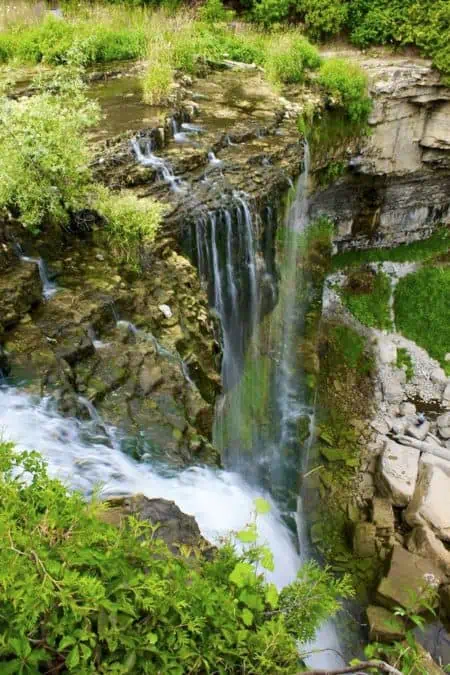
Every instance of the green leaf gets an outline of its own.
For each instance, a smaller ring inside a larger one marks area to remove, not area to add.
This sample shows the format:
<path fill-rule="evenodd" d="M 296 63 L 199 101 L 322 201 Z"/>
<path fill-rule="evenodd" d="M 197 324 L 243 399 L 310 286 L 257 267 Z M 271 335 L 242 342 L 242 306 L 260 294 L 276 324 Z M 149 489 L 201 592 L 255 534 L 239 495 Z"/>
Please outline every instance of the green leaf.
<path fill-rule="evenodd" d="M 80 659 L 80 655 L 78 645 L 75 645 L 69 653 L 67 657 L 65 662 L 67 667 L 71 669 L 75 668 L 79 663 Z"/>
<path fill-rule="evenodd" d="M 279 596 L 278 591 L 276 587 L 273 583 L 270 583 L 267 588 L 266 592 L 266 596 L 265 596 L 267 604 L 273 609 L 277 608 L 278 602 L 278 598 Z"/>
<path fill-rule="evenodd" d="M 75 637 L 71 636 L 66 636 L 61 639 L 61 640 L 59 644 L 59 650 L 61 651 L 70 646 L 76 643 Z"/>
<path fill-rule="evenodd" d="M 254 501 L 255 509 L 257 514 L 260 515 L 264 515 L 270 512 L 271 508 L 271 506 L 269 502 L 263 498 L 259 497 L 257 497 Z"/>
<path fill-rule="evenodd" d="M 263 605 L 262 598 L 257 594 L 251 592 L 244 588 L 239 596 L 239 600 L 249 608 L 255 610 L 263 610 Z"/>
<path fill-rule="evenodd" d="M 262 547 L 261 550 L 260 562 L 263 568 L 269 571 L 274 571 L 274 560 L 272 551 L 267 547 Z"/>
<path fill-rule="evenodd" d="M 125 669 L 125 672 L 131 672 L 134 667 L 136 663 L 136 652 L 137 651 L 133 650 L 128 653 L 123 665 Z"/>
<path fill-rule="evenodd" d="M 238 532 L 237 533 L 237 538 L 243 543 L 255 543 L 257 539 L 257 535 L 256 528 L 253 524 L 247 528 Z"/>
<path fill-rule="evenodd" d="M 255 581 L 255 572 L 253 567 L 250 563 L 242 562 L 238 562 L 229 576 L 229 580 L 233 583 L 239 588 L 243 588 L 244 586 L 253 584 Z"/>
<path fill-rule="evenodd" d="M 253 614 L 249 609 L 245 608 L 244 608 L 242 612 L 242 617 L 244 624 L 248 627 L 252 625 L 253 623 Z"/>

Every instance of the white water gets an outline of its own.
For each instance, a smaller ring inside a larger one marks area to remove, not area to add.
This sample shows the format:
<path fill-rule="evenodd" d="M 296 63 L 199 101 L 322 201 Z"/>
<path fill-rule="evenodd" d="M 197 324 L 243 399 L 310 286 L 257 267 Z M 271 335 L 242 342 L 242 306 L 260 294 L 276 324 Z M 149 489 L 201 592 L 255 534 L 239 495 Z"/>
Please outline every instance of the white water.
<path fill-rule="evenodd" d="M 57 291 L 58 289 L 57 285 L 49 279 L 47 269 L 44 260 L 41 258 L 36 258 L 25 256 L 21 256 L 21 260 L 25 262 L 31 263 L 37 265 L 42 286 L 43 295 L 46 300 L 50 299 Z"/>
<path fill-rule="evenodd" d="M 62 480 L 68 485 L 89 495 L 96 486 L 102 486 L 101 496 L 143 493 L 149 497 L 160 497 L 175 501 L 182 510 L 195 516 L 202 532 L 211 541 L 216 541 L 233 530 L 239 530 L 250 520 L 253 509 L 253 500 L 263 493 L 251 487 L 236 473 L 197 467 L 172 475 L 164 475 L 149 464 L 135 461 L 115 447 L 91 439 L 90 423 L 64 418 L 53 412 L 48 400 L 39 401 L 12 388 L 0 387 L 0 428 L 5 439 L 13 440 L 19 448 L 39 451 L 47 459 L 50 473 Z M 271 512 L 259 520 L 260 539 L 271 546 L 275 559 L 275 570 L 271 578 L 280 588 L 294 579 L 299 565 L 298 555 L 290 533 L 282 521 L 277 507 L 267 495 L 263 495 L 273 503 Z M 109 437 L 115 438 L 112 429 Z"/>
<path fill-rule="evenodd" d="M 209 151 L 208 154 L 208 159 L 209 163 L 213 166 L 219 166 L 223 164 L 222 160 L 216 157 L 215 153 L 213 151 Z"/>
<path fill-rule="evenodd" d="M 180 178 L 174 175 L 173 169 L 167 161 L 153 154 L 150 141 L 146 141 L 144 149 L 143 151 L 140 144 L 135 138 L 131 140 L 131 145 L 137 160 L 141 165 L 154 168 L 158 171 L 158 173 L 162 180 L 169 184 L 172 190 L 176 192 L 181 192 L 183 188 L 183 184 Z"/>

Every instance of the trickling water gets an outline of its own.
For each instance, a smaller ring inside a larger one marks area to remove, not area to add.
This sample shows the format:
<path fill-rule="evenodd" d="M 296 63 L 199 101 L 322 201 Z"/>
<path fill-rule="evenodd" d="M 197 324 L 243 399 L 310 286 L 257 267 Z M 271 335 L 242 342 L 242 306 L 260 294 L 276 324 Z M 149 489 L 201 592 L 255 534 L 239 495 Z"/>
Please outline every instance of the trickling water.
<path fill-rule="evenodd" d="M 180 178 L 174 175 L 173 169 L 167 161 L 153 154 L 151 147 L 151 143 L 149 140 L 145 141 L 144 149 L 142 149 L 140 142 L 135 138 L 131 140 L 131 145 L 135 154 L 137 161 L 144 166 L 155 168 L 158 172 L 161 179 L 170 185 L 171 189 L 176 192 L 182 191 L 182 186 L 183 184 Z"/>
<path fill-rule="evenodd" d="M 56 284 L 49 279 L 48 273 L 45 262 L 42 258 L 35 258 L 21 255 L 21 261 L 32 263 L 37 265 L 42 286 L 43 295 L 45 299 L 49 299 L 57 292 L 58 288 Z"/>
<path fill-rule="evenodd" d="M 222 160 L 218 159 L 213 151 L 209 151 L 208 154 L 208 159 L 209 163 L 213 166 L 219 166 L 223 164 Z"/>

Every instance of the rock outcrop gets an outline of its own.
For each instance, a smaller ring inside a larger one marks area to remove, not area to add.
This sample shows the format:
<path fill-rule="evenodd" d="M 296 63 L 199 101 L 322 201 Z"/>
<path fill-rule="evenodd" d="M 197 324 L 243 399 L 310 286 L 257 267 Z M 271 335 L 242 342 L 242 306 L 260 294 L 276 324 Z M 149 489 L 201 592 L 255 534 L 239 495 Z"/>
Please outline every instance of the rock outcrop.
<path fill-rule="evenodd" d="M 426 237 L 436 225 L 450 222 L 450 129 L 447 116 L 450 105 L 450 89 L 442 84 L 438 73 L 432 69 L 430 62 L 402 57 L 365 57 L 355 52 L 353 56 L 369 75 L 374 107 L 370 120 L 371 133 L 365 143 L 360 144 L 359 153 L 349 158 L 349 173 L 325 190 L 319 189 L 312 201 L 312 214 L 327 213 L 335 220 L 338 232 L 336 243 L 341 250 L 374 246 L 392 246 Z"/>

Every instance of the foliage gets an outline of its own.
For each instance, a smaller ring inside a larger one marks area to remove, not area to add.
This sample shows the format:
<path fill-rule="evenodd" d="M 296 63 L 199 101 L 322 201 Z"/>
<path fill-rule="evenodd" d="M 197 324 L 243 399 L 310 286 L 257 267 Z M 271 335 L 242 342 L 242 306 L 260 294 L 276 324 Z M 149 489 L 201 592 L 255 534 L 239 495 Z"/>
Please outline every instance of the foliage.
<path fill-rule="evenodd" d="M 411 356 L 406 348 L 397 348 L 397 359 L 396 363 L 397 367 L 404 370 L 406 374 L 407 381 L 410 381 L 414 376 L 414 367 L 413 362 Z"/>
<path fill-rule="evenodd" d="M 430 585 L 419 594 L 412 589 L 410 604 L 406 607 L 396 607 L 393 614 L 399 618 L 410 628 L 406 631 L 405 638 L 402 642 L 394 642 L 390 645 L 377 643 L 372 643 L 366 646 L 365 653 L 368 659 L 376 657 L 386 658 L 388 662 L 405 675 L 429 675 L 429 661 L 430 655 L 418 644 L 413 629 L 423 630 L 426 624 L 426 619 L 420 614 L 425 612 L 432 616 L 436 615 L 435 607 L 438 600 L 437 589 Z"/>
<path fill-rule="evenodd" d="M 72 21 L 62 21 L 50 15 L 40 23 L 26 27 L 19 25 L 13 26 L 7 31 L 0 34 L 0 62 L 15 61 L 22 63 L 42 63 L 59 64 L 67 62 L 74 47 L 81 49 L 85 55 L 87 63 L 104 62 L 121 59 L 131 59 L 143 55 L 145 51 L 145 34 L 142 29 L 131 27 L 127 28 L 118 26 L 110 27 L 102 23 L 87 22 L 80 19 Z"/>
<path fill-rule="evenodd" d="M 285 20 L 288 16 L 291 4 L 291 0 L 256 0 L 252 9 L 252 18 L 258 23 L 267 28 L 274 24 Z"/>
<path fill-rule="evenodd" d="M 348 3 L 344 0 L 294 0 L 292 3 L 293 10 L 300 18 L 304 23 L 308 34 L 312 38 L 318 40 L 338 34 L 343 28 L 346 22 L 348 14 Z"/>
<path fill-rule="evenodd" d="M 346 163 L 343 161 L 331 161 L 325 168 L 317 172 L 318 183 L 322 186 L 327 186 L 333 183 L 341 177 L 345 173 L 346 169 Z"/>
<path fill-rule="evenodd" d="M 87 504 L 78 494 L 69 494 L 63 484 L 49 478 L 42 460 L 36 453 L 16 452 L 11 443 L 0 444 L 0 536 L 3 544 L 0 550 L 0 660 L 2 673 L 70 672 L 77 673 L 166 673 L 243 672 L 256 675 L 280 673 L 293 674 L 299 669 L 296 639 L 310 639 L 320 621 L 338 609 L 338 598 L 352 595 L 347 578 L 335 581 L 329 571 L 312 564 L 304 566 L 297 580 L 279 594 L 273 585 L 266 582 L 257 567 L 272 569 L 273 561 L 269 550 L 257 546 L 255 523 L 236 535 L 245 543 L 245 552 L 239 555 L 229 543 L 220 548 L 210 562 L 197 551 L 180 549 L 180 555 L 174 556 L 157 537 L 157 527 L 130 517 L 126 525 L 117 529 L 98 518 L 105 506 L 95 501 Z M 255 505 L 260 514 L 268 510 L 263 499 Z"/>
<path fill-rule="evenodd" d="M 25 227 L 37 232 L 44 220 L 54 223 L 67 224 L 70 214 L 86 205 L 91 183 L 91 174 L 88 167 L 89 155 L 83 133 L 97 121 L 97 107 L 85 97 L 80 69 L 76 64 L 64 69 L 64 75 L 57 71 L 56 76 L 48 86 L 41 84 L 44 88 L 35 96 L 13 101 L 5 96 L 0 98 L 0 207 L 7 207 L 19 216 Z"/>
<path fill-rule="evenodd" d="M 117 249 L 121 257 L 127 260 L 133 260 L 136 256 L 136 251 L 140 245 L 148 245 L 153 242 L 164 213 L 164 207 L 161 203 L 148 198 L 139 200 L 133 193 L 113 193 L 105 188 L 98 188 L 98 197 L 95 203 L 96 210 L 105 218 L 106 222 L 105 230 L 113 247 Z"/>
<path fill-rule="evenodd" d="M 346 285 L 340 291 L 343 302 L 356 318 L 364 325 L 381 329 L 390 329 L 392 325 L 389 304 L 391 296 L 391 285 L 388 277 L 381 271 L 375 273 L 371 270 L 363 267 L 350 273 Z"/>
<path fill-rule="evenodd" d="M 233 13 L 225 9 L 223 5 L 222 0 L 206 0 L 205 4 L 200 8 L 199 16 L 201 20 L 211 24 L 222 22 L 232 19 Z"/>
<path fill-rule="evenodd" d="M 315 69 L 320 66 L 321 60 L 317 50 L 305 39 L 293 33 L 279 34 L 270 41 L 267 51 L 265 63 L 266 72 L 270 80 L 276 83 L 294 83 L 303 81 L 304 77 L 305 69 Z"/>
<path fill-rule="evenodd" d="M 367 92 L 368 88 L 368 81 L 367 76 L 359 66 L 337 58 L 332 58 L 324 61 L 321 66 L 318 79 L 319 83 L 328 93 L 332 98 L 332 105 L 343 109 L 351 122 L 360 124 L 364 124 L 367 120 L 372 108 L 372 102 Z"/>
<path fill-rule="evenodd" d="M 450 251 L 450 230 L 447 228 L 440 228 L 433 234 L 428 239 L 398 246 L 394 248 L 381 248 L 350 251 L 338 254 L 333 257 L 333 269 L 340 269 L 349 266 L 357 265 L 365 263 L 387 261 L 402 262 L 425 261 L 436 259 Z"/>
<path fill-rule="evenodd" d="M 167 97 L 172 87 L 173 79 L 173 67 L 170 58 L 170 54 L 168 46 L 161 40 L 150 44 L 148 54 L 148 66 L 142 79 L 143 97 L 145 102 L 151 105 L 157 105 L 163 102 Z"/>
<path fill-rule="evenodd" d="M 450 338 L 450 305 L 448 301 L 450 290 L 450 266 L 425 266 L 419 270 L 400 279 L 396 289 L 395 298 L 395 313 L 398 330 L 427 350 L 430 355 L 441 363 L 444 368 L 450 367 L 444 356 L 449 352 Z"/>

